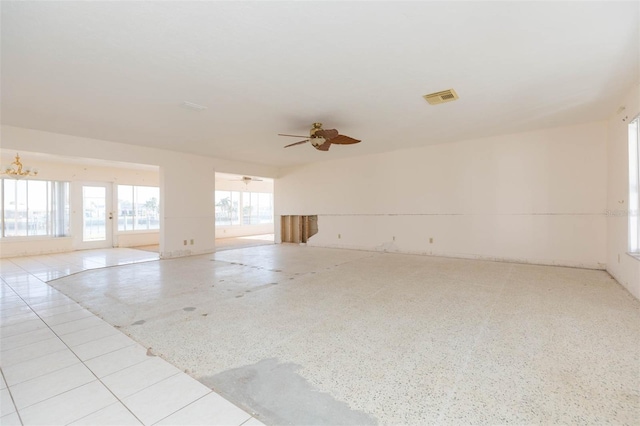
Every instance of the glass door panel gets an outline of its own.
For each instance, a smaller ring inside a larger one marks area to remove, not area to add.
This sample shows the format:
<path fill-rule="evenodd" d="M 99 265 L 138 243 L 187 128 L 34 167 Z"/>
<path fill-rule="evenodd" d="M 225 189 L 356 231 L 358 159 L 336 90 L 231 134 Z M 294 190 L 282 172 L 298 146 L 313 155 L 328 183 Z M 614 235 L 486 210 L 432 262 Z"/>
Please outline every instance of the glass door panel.
<path fill-rule="evenodd" d="M 83 248 L 100 248 L 111 247 L 112 235 L 112 218 L 110 184 L 95 183 L 95 184 L 82 184 L 82 233 L 81 231 Z"/>

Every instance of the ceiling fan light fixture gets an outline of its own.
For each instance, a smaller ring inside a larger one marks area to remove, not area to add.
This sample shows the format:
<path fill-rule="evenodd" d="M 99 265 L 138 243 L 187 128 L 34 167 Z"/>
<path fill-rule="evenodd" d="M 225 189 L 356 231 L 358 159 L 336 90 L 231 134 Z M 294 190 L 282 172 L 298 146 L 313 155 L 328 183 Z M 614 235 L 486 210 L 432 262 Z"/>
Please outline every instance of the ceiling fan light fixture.
<path fill-rule="evenodd" d="M 316 147 L 326 142 L 326 141 L 324 138 L 316 136 L 312 136 L 311 138 L 310 136 L 310 141 L 313 146 Z"/>
<path fill-rule="evenodd" d="M 340 135 L 336 129 L 323 129 L 321 122 L 315 122 L 310 130 L 310 134 L 308 138 L 301 141 L 286 145 L 285 148 L 303 144 L 309 142 L 315 148 L 321 151 L 328 151 L 331 145 L 332 144 L 347 145 L 361 142 L 361 141 L 344 135 Z M 278 134 L 279 136 L 294 137 L 306 137 L 300 135 L 282 134 Z"/>

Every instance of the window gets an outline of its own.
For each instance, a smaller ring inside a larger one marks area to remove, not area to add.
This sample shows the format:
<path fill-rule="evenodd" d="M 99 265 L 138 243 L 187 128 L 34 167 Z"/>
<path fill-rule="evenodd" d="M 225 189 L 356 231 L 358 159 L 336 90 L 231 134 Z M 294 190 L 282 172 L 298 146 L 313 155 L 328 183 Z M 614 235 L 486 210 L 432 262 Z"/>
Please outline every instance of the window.
<path fill-rule="evenodd" d="M 215 221 L 216 225 L 240 225 L 240 220 L 239 212 L 240 210 L 240 192 L 236 191 L 216 191 L 215 196 Z"/>
<path fill-rule="evenodd" d="M 216 191 L 215 195 L 216 217 L 215 222 L 217 226 L 244 225 L 269 224 L 273 223 L 273 194 L 269 193 L 229 191 Z"/>
<path fill-rule="evenodd" d="M 0 187 L 2 203 L 2 231 L 0 237 L 4 238 L 9 237 L 50 236 L 57 237 L 69 235 L 69 183 L 53 181 L 1 179 Z"/>
<path fill-rule="evenodd" d="M 155 230 L 159 229 L 160 225 L 159 215 L 160 201 L 159 188 L 155 187 L 124 185 L 118 185 L 117 193 L 118 199 L 118 231 Z"/>
<path fill-rule="evenodd" d="M 639 200 L 640 178 L 640 117 L 638 117 L 629 124 L 629 209 L 628 213 L 629 221 L 629 251 L 633 253 L 640 253 L 640 227 L 639 214 L 640 204 Z"/>
<path fill-rule="evenodd" d="M 258 217 L 259 223 L 264 224 L 269 224 L 273 223 L 273 194 L 269 193 L 258 193 L 258 201 L 259 203 L 257 208 L 258 212 Z"/>

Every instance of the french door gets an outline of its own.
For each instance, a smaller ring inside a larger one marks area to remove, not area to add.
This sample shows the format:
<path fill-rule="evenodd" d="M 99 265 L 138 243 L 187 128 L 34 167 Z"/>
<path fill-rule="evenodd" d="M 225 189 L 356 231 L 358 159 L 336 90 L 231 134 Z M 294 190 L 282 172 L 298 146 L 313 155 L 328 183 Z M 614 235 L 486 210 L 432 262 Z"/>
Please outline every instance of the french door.
<path fill-rule="evenodd" d="M 80 194 L 81 206 L 76 205 L 76 221 L 79 226 L 76 227 L 77 236 L 76 241 L 76 245 L 81 249 L 109 248 L 113 246 L 112 238 L 113 232 L 112 183 L 82 183 L 80 189 Z"/>

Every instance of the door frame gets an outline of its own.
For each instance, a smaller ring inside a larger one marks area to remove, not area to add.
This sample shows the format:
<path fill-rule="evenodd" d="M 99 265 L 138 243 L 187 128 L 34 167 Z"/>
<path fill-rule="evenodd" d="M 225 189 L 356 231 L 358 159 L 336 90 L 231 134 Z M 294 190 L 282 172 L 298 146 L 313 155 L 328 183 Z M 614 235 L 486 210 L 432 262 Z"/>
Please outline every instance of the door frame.
<path fill-rule="evenodd" d="M 114 202 L 113 188 L 114 186 L 112 182 L 83 181 L 79 182 L 74 182 L 71 195 L 72 226 L 73 244 L 76 250 L 108 248 L 112 248 L 114 239 L 114 217 L 116 213 L 113 208 Z M 105 187 L 105 240 L 84 242 L 83 238 L 84 224 L 84 203 L 83 190 L 84 186 Z"/>

